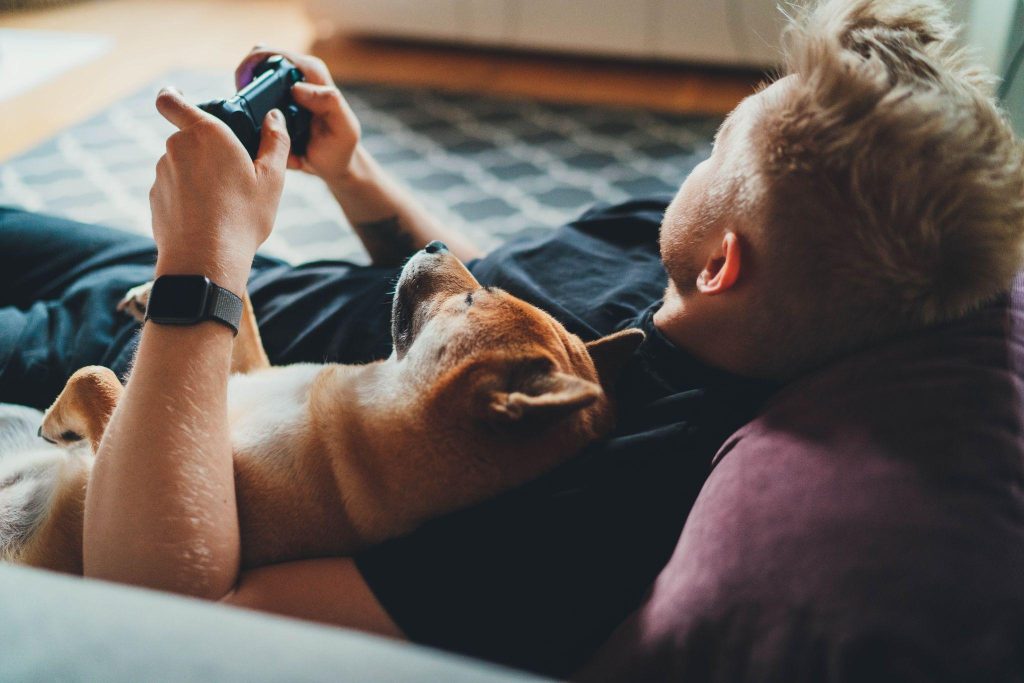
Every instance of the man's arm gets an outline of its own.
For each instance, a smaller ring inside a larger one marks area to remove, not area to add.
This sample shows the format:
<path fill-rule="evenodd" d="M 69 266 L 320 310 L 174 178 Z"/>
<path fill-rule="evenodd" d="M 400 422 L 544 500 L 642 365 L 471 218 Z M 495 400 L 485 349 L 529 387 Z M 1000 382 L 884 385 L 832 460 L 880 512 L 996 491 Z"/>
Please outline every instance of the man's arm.
<path fill-rule="evenodd" d="M 100 444 L 86 500 L 83 540 L 84 575 L 219 600 L 236 585 L 239 570 L 240 540 L 227 416 L 227 389 L 233 336 L 229 329 L 214 321 L 186 328 L 145 324 L 130 380 Z M 238 295 L 243 293 L 254 252 L 270 233 L 281 192 L 289 142 L 281 112 L 271 112 L 264 124 L 262 144 L 254 162 L 224 124 L 185 102 L 176 92 L 164 91 L 156 101 L 161 114 L 180 129 L 167 142 L 167 152 L 157 165 L 157 178 L 150 195 L 158 257 L 156 274 L 202 274 Z"/>
<path fill-rule="evenodd" d="M 130 380 L 105 432 L 87 493 L 83 541 L 84 575 L 218 600 L 230 604 L 401 637 L 400 631 L 376 600 L 352 560 L 336 559 L 289 563 L 240 573 L 240 537 L 226 398 L 233 338 L 230 330 L 215 321 L 187 327 L 145 325 Z M 236 294 L 243 293 L 253 254 L 269 234 L 281 192 L 289 143 L 283 119 L 271 117 L 264 123 L 262 144 L 254 163 L 226 126 L 197 110 L 172 92 L 164 92 L 156 102 L 162 114 L 181 129 L 168 140 L 167 154 L 161 159 L 151 196 L 154 236 L 159 249 L 156 275 L 202 273 Z"/>
<path fill-rule="evenodd" d="M 407 258 L 433 240 L 443 241 L 455 256 L 465 263 L 484 254 L 462 234 L 441 224 L 408 191 L 387 174 L 363 147 L 359 146 L 352 157 L 348 173 L 333 180 L 329 187 L 370 255 L 373 263 L 381 265 L 400 265 Z"/>
<path fill-rule="evenodd" d="M 292 94 L 296 102 L 313 114 L 306 156 L 301 158 L 291 155 L 288 168 L 300 169 L 318 176 L 325 181 L 375 264 L 396 266 L 432 240 L 444 241 L 452 253 L 465 262 L 484 254 L 459 232 L 441 224 L 403 187 L 381 168 L 359 141 L 361 132 L 358 120 L 333 81 L 323 61 L 310 56 L 256 47 L 243 61 L 236 71 L 236 85 L 240 88 L 250 81 L 253 67 L 268 57 L 278 54 L 284 55 L 302 71 L 306 80 L 293 86 Z"/>
<path fill-rule="evenodd" d="M 226 394 L 232 336 L 230 330 L 218 323 L 208 322 L 197 326 L 176 328 L 145 325 L 133 373 L 101 443 L 87 495 L 83 544 L 84 575 L 208 598 L 217 598 L 229 590 L 237 578 L 240 544 L 230 444 L 227 431 Z"/>
<path fill-rule="evenodd" d="M 379 604 L 351 558 L 333 558 L 292 562 L 253 569 L 243 573 L 235 589 L 223 597 L 221 601 L 227 604 L 328 624 L 348 627 L 395 638 L 404 638 L 401 631 Z"/>

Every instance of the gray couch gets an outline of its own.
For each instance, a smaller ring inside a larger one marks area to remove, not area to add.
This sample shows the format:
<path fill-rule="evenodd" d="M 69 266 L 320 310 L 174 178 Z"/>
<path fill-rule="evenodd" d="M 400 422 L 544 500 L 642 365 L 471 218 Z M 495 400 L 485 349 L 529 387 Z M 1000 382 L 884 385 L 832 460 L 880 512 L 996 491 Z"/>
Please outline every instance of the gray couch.
<path fill-rule="evenodd" d="M 340 629 L 321 627 L 193 600 L 0 564 L 0 681 L 214 681 L 223 682 L 238 681 L 425 681 L 507 683 L 539 680 L 530 676 L 430 650 Z"/>

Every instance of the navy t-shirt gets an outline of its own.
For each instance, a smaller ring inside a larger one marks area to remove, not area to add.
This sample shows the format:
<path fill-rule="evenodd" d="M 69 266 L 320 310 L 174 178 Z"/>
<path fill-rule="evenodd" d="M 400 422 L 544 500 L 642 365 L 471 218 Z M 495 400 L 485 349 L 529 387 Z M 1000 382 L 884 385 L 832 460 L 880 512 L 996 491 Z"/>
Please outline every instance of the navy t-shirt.
<path fill-rule="evenodd" d="M 409 535 L 360 553 L 356 563 L 374 594 L 401 629 L 414 641 L 557 676 L 568 675 L 583 663 L 637 605 L 670 556 L 690 508 L 709 471 L 710 461 L 722 442 L 753 415 L 770 387 L 705 366 L 674 346 L 651 324 L 666 284 L 657 246 L 658 229 L 668 198 L 633 202 L 592 210 L 571 225 L 505 245 L 469 267 L 482 284 L 500 287 L 544 309 L 586 341 L 632 325 L 643 329 L 648 337 L 628 363 L 614 392 L 619 408 L 618 426 L 610 438 L 531 484 L 475 507 L 433 520 Z M 251 288 L 265 344 L 274 363 L 310 359 L 308 349 L 319 349 L 323 360 L 357 361 L 389 354 L 389 293 L 373 269 L 348 272 L 325 262 L 256 277 Z M 288 322 L 307 306 L 316 324 L 293 325 Z"/>

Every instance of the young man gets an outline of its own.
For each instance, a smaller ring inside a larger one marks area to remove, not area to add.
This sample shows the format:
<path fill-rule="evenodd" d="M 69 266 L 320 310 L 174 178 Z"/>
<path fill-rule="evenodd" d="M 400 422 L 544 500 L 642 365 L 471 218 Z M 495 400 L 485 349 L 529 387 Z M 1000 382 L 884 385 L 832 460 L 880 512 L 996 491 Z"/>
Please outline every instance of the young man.
<path fill-rule="evenodd" d="M 289 54 L 308 76 L 294 96 L 316 116 L 307 157 L 290 159 L 282 121 L 269 117 L 255 163 L 226 128 L 168 90 L 157 98 L 158 110 L 181 130 L 170 138 L 151 193 L 157 274 L 200 273 L 238 293 L 248 283 L 266 346 L 274 363 L 327 359 L 351 362 L 388 354 L 387 299 L 395 264 L 434 238 L 447 242 L 484 284 L 501 286 L 549 310 L 583 338 L 638 325 L 649 334 L 615 391 L 620 407 L 619 427 L 608 441 L 521 490 L 434 522 L 352 559 L 323 559 L 238 573 L 238 536 L 224 400 L 231 336 L 222 325 L 144 326 L 136 352 L 131 342 L 135 327 L 111 312 L 126 288 L 152 277 L 153 244 L 104 230 L 15 213 L 0 214 L 0 256 L 9 308 L 0 310 L 0 400 L 46 405 L 78 366 L 100 361 L 124 372 L 135 353 L 131 378 L 101 446 L 86 508 L 85 574 L 394 635 L 564 676 L 582 663 L 638 602 L 669 555 L 718 445 L 756 410 L 773 386 L 853 349 L 962 314 L 1002 292 L 1019 264 L 1024 234 L 1024 162 L 1021 149 L 992 101 L 989 80 L 955 53 L 943 10 L 936 0 L 837 0 L 802 16 L 788 33 L 787 76 L 744 101 L 721 127 L 712 157 L 692 172 L 671 204 L 651 199 L 591 212 L 546 238 L 507 245 L 484 257 L 430 218 L 359 146 L 359 126 L 320 62 Z M 271 228 L 286 165 L 315 173 L 327 182 L 375 261 L 370 269 L 326 262 L 291 268 L 253 255 Z M 239 82 L 270 50 L 256 49 L 239 68 Z"/>

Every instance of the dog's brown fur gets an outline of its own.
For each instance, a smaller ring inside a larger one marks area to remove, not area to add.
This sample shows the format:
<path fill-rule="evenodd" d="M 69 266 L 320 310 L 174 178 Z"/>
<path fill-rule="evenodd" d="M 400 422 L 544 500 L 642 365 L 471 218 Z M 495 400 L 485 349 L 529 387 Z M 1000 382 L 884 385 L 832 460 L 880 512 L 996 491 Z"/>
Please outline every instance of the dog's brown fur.
<path fill-rule="evenodd" d="M 18 561 L 24 564 L 74 574 L 82 574 L 82 559 L 81 544 L 83 525 L 83 515 L 86 491 L 91 462 L 83 458 L 70 458 L 58 472 L 59 479 L 57 483 L 48 514 L 41 520 L 41 524 L 22 549 Z"/>
<path fill-rule="evenodd" d="M 473 504 L 537 477 L 611 430 L 613 411 L 605 390 L 644 336 L 637 330 L 627 330 L 586 345 L 547 314 L 499 290 L 483 288 L 452 255 L 419 253 L 406 265 L 395 294 L 392 325 L 396 351 L 388 360 L 362 365 L 269 367 L 248 297 L 232 355 L 229 409 L 244 567 L 297 559 L 347 555 L 360 548 L 409 531 L 429 518 Z M 59 477 L 47 513 L 23 547 L 6 555 L 26 564 L 80 574 L 83 507 L 93 456 L 74 448 L 53 475 Z M 122 391 L 120 381 L 107 368 L 89 367 L 76 371 L 44 418 L 41 435 L 63 445 L 85 439 L 95 453 Z M 149 290 L 136 288 L 125 302 L 139 309 Z"/>

